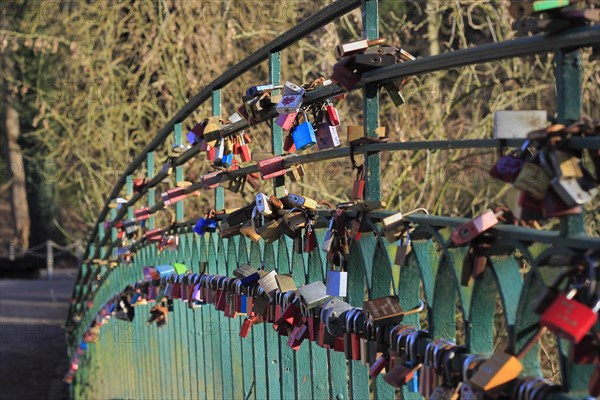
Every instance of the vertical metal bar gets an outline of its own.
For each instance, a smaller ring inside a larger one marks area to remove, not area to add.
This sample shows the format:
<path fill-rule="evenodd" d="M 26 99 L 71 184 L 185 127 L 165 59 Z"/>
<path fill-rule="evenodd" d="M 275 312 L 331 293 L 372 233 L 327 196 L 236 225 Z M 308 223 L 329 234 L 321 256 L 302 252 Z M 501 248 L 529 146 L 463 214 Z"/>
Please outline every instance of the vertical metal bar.
<path fill-rule="evenodd" d="M 131 199 L 131 198 L 133 194 L 133 177 L 129 174 L 126 178 L 126 192 L 127 200 Z M 128 207 L 127 210 L 127 218 L 129 219 L 133 219 L 134 217 L 134 210 L 132 207 Z"/>
<path fill-rule="evenodd" d="M 557 123 L 569 124 L 579 120 L 582 107 L 582 82 L 581 51 L 577 49 L 563 49 L 555 52 L 555 70 L 557 105 Z M 563 340 L 559 340 L 560 359 L 563 376 L 563 384 L 568 392 L 573 395 L 582 395 L 587 394 L 589 378 L 593 371 L 593 365 L 578 365 L 569 361 L 569 349 L 572 344 Z M 578 215 L 561 217 L 560 222 L 561 235 L 567 236 L 580 235 L 585 235 L 585 211 Z"/>
<path fill-rule="evenodd" d="M 98 237 L 100 244 L 104 239 L 105 235 L 104 222 L 101 222 L 98 226 Z M 106 253 L 106 249 L 105 246 L 102 246 L 100 249 L 100 257 L 103 259 Z"/>
<path fill-rule="evenodd" d="M 47 274 L 48 280 L 52 281 L 53 279 L 54 255 L 53 257 L 53 242 L 49 240 L 46 242 L 47 252 Z"/>
<path fill-rule="evenodd" d="M 222 111 L 221 108 L 221 89 L 219 89 L 212 92 L 212 112 L 213 116 L 221 116 Z M 224 188 L 218 186 L 215 190 L 215 208 L 218 210 L 224 208 Z"/>
<path fill-rule="evenodd" d="M 378 138 L 377 128 L 379 127 L 379 96 L 377 84 L 368 84 L 364 86 L 363 95 L 363 112 L 364 136 Z M 380 162 L 380 154 L 365 154 L 365 199 L 370 200 L 381 200 Z M 363 38 L 371 40 L 378 38 L 379 34 L 378 0 L 364 0 L 362 7 L 363 31 Z"/>
<path fill-rule="evenodd" d="M 273 155 L 281 155 L 283 152 L 283 131 L 281 127 L 275 123 L 276 119 L 273 119 L 271 129 L 271 139 Z M 280 85 L 280 52 L 274 52 L 269 55 L 269 75 L 270 83 L 276 85 Z M 276 196 L 280 197 L 284 195 L 285 183 L 285 176 L 286 175 L 274 178 L 274 191 Z M 278 94 L 280 91 L 274 91 L 273 94 Z"/>
<path fill-rule="evenodd" d="M 581 53 L 579 49 L 566 49 L 557 51 L 554 56 L 556 86 L 557 108 L 557 122 L 568 125 L 579 120 L 582 107 L 582 93 L 581 88 L 582 82 Z M 565 236 L 574 235 L 585 234 L 584 222 L 585 218 L 585 212 L 578 215 L 562 217 L 560 224 L 561 234 Z"/>
<path fill-rule="evenodd" d="M 150 181 L 154 176 L 155 172 L 154 161 L 154 152 L 148 152 L 147 157 L 147 177 Z M 156 188 L 148 188 L 148 205 L 150 208 L 154 206 L 155 202 L 155 194 Z M 154 229 L 155 225 L 155 218 L 152 214 L 148 220 L 148 229 Z"/>
<path fill-rule="evenodd" d="M 182 145 L 182 128 L 181 123 L 174 124 L 174 145 Z M 180 201 L 176 203 L 176 218 L 177 222 L 182 222 L 184 218 L 184 201 Z M 183 166 L 182 165 L 175 167 L 176 184 L 180 184 L 184 179 L 184 175 Z"/>

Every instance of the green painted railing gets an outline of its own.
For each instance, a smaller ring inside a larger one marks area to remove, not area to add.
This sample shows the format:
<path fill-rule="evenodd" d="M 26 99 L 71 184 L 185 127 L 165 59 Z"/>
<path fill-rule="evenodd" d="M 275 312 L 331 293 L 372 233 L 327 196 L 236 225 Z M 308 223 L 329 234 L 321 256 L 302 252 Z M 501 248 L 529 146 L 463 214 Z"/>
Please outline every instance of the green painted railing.
<path fill-rule="evenodd" d="M 401 394 L 380 378 L 369 380 L 367 367 L 356 361 L 346 361 L 343 354 L 307 342 L 296 352 L 267 324 L 256 325 L 246 340 L 238 336 L 242 320 L 226 318 L 209 305 L 191 311 L 176 301 L 167 326 L 159 331 L 144 322 L 150 306 L 138 306 L 133 324 L 111 318 L 96 343 L 88 345 L 70 389 L 73 398 L 205 398 L 209 399 L 324 398 L 347 399 L 392 398 Z M 350 247 L 348 303 L 361 307 L 367 295 L 370 299 L 396 293 L 404 309 L 414 308 L 422 297 L 426 301 L 427 327 L 431 339 L 443 338 L 463 341 L 470 353 L 491 354 L 506 335 L 510 349 L 519 350 L 533 334 L 531 330 L 540 317 L 531 308 L 541 289 L 563 269 L 556 267 L 538 267 L 537 259 L 545 259 L 548 252 L 577 252 L 600 247 L 600 239 L 584 236 L 583 215 L 563 218 L 560 231 L 543 231 L 501 224 L 490 231 L 498 245 L 482 278 L 467 288 L 459 284 L 466 248 L 449 246 L 449 232 L 467 219 L 438 216 L 411 215 L 405 219 L 414 225 L 413 248 L 405 267 L 395 267 L 393 261 L 396 248 L 376 234 L 365 234 Z M 180 244 L 176 252 L 158 252 L 156 246 L 142 241 L 136 245 L 133 264 L 109 265 L 118 243 L 115 222 L 133 217 L 133 210 L 145 197 L 152 212 L 164 209 L 164 203 L 155 201 L 155 186 L 169 177 L 165 172 L 154 173 L 154 151 L 173 133 L 176 143 L 182 143 L 182 122 L 205 101 L 212 100 L 212 115 L 221 115 L 221 88 L 260 63 L 268 61 L 270 82 L 280 82 L 280 52 L 313 31 L 358 7 L 363 7 L 363 37 L 378 38 L 378 0 L 337 0 L 251 55 L 206 87 L 164 126 L 118 181 L 98 219 L 86 250 L 87 258 L 80 268 L 67 323 L 70 355 L 74 355 L 84 333 L 102 306 L 125 287 L 142 279 L 142 266 L 182 262 L 191 272 L 230 276 L 237 266 L 244 263 L 293 274 L 297 285 L 324 279 L 326 255 L 319 248 L 308 254 L 295 254 L 288 238 L 271 244 L 251 242 L 240 236 L 222 240 L 218 234 L 195 235 L 185 218 L 181 201 L 175 208 Z M 579 48 L 600 43 L 600 26 L 570 30 L 549 36 L 536 36 L 466 49 L 379 69 L 363 75 L 365 136 L 377 136 L 375 130 L 379 125 L 378 85 L 384 81 L 465 65 L 544 52 L 555 52 L 558 122 L 579 120 L 581 93 Z M 366 198 L 374 201 L 381 198 L 379 154 L 384 151 L 413 151 L 423 149 L 439 149 L 519 147 L 521 140 L 469 140 L 452 141 L 367 144 L 355 150 L 366 155 Z M 559 347 L 564 394 L 555 394 L 553 398 L 580 398 L 586 395 L 593 365 L 573 365 L 568 360 L 569 343 L 560 340 Z M 346 147 L 285 158 L 286 167 L 348 156 L 351 149 Z M 306 94 L 305 105 L 345 92 L 338 85 L 330 85 Z M 538 351 L 531 351 L 524 361 L 524 376 L 541 376 Z M 200 151 L 196 145 L 174 160 L 176 182 L 184 180 L 183 164 Z M 145 165 L 149 182 L 140 193 L 134 194 L 132 176 Z M 570 147 L 600 149 L 600 138 L 571 138 Z M 273 123 L 272 134 L 272 154 L 283 154 L 282 131 Z M 222 182 L 258 171 L 256 164 L 224 174 Z M 506 332 L 494 332 L 497 296 L 500 301 Z M 248 127 L 246 121 L 225 126 L 220 135 L 231 135 Z M 130 200 L 119 210 L 110 210 L 108 204 L 122 194 Z M 217 188 L 214 208 L 223 209 L 226 205 L 223 188 Z M 275 180 L 275 195 L 282 195 L 285 182 L 283 178 Z M 407 324 L 420 327 L 418 314 L 405 318 Z M 202 188 L 201 182 L 186 188 L 188 194 Z M 417 394 L 402 390 L 403 398 L 420 398 Z M 378 221 L 386 212 L 372 212 L 370 217 Z M 522 259 L 533 267 L 525 274 Z M 151 229 L 156 225 L 152 216 L 146 225 Z M 324 233 L 322 229 L 316 231 L 321 241 Z M 457 338 L 457 326 L 465 333 Z"/>

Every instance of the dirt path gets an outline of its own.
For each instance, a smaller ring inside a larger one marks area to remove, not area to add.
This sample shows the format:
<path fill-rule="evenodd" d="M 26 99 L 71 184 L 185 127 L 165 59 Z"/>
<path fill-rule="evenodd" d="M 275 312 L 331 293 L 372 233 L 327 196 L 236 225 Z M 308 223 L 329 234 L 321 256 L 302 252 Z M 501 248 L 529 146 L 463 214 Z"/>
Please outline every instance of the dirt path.
<path fill-rule="evenodd" d="M 0 399 L 67 399 L 67 388 L 62 382 L 62 377 L 67 370 L 68 364 L 65 345 L 64 326 L 76 270 L 56 270 L 52 283 L 44 278 L 36 280 L 12 280 L 6 279 L 0 281 Z"/>

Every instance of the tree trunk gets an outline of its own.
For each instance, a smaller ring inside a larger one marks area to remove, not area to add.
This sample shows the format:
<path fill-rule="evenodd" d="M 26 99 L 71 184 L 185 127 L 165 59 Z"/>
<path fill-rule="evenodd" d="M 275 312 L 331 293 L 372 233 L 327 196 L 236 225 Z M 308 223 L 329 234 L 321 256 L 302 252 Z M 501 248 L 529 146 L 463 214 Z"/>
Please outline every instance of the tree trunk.
<path fill-rule="evenodd" d="M 30 220 L 26 188 L 26 179 L 22 151 L 18 141 L 20 135 L 19 116 L 18 112 L 9 104 L 5 104 L 5 110 L 4 114 L 5 118 L 6 146 L 6 159 L 11 181 L 10 184 L 10 203 L 12 210 L 15 236 L 13 240 L 16 240 L 17 244 L 25 250 L 29 247 L 30 225 Z"/>

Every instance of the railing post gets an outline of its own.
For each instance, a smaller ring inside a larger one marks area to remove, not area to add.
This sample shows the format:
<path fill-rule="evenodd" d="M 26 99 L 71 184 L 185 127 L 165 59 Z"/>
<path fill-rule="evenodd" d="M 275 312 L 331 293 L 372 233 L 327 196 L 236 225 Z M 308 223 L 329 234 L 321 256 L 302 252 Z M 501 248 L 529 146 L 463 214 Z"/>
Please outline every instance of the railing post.
<path fill-rule="evenodd" d="M 378 138 L 377 128 L 379 127 L 379 104 L 378 83 L 365 84 L 363 92 L 363 112 L 364 136 Z M 380 161 L 380 153 L 373 154 L 365 154 L 365 199 L 372 200 L 381 200 Z M 363 32 L 363 38 L 372 40 L 379 37 L 378 19 L 378 0 L 364 0 L 362 6 Z"/>
<path fill-rule="evenodd" d="M 99 223 L 97 227 L 98 231 L 98 238 L 100 243 L 103 241 L 105 236 L 104 221 L 103 221 Z M 104 258 L 106 251 L 105 246 L 103 246 L 99 249 L 100 251 L 100 258 Z M 96 252 L 92 253 L 90 254 L 96 254 L 94 253 Z"/>
<path fill-rule="evenodd" d="M 565 49 L 557 51 L 554 55 L 557 105 L 557 122 L 568 125 L 579 120 L 582 107 L 582 86 L 581 53 L 579 49 Z M 573 364 L 569 359 L 569 351 L 572 344 L 564 340 L 559 340 L 559 346 L 563 384 L 570 395 L 588 395 L 588 382 L 593 370 L 593 365 Z M 585 235 L 585 212 L 583 209 L 580 214 L 571 216 L 561 217 L 560 222 L 560 231 L 563 236 Z"/>
<path fill-rule="evenodd" d="M 273 155 L 281 155 L 283 152 L 283 131 L 281 127 L 275 123 L 276 119 L 273 119 L 271 129 L 271 138 Z M 275 52 L 269 54 L 269 75 L 270 83 L 276 85 L 280 85 L 280 52 Z M 284 196 L 285 184 L 285 175 L 274 178 L 274 187 L 275 195 L 279 197 Z M 278 94 L 280 91 L 274 91 L 274 94 Z"/>
<path fill-rule="evenodd" d="M 176 123 L 174 126 L 174 145 L 182 145 L 182 128 L 181 123 Z M 176 203 L 176 218 L 177 222 L 182 222 L 184 218 L 184 201 L 180 201 Z M 175 167 L 176 184 L 178 185 L 184 181 L 184 175 L 183 166 L 182 165 Z"/>
<path fill-rule="evenodd" d="M 154 161 L 154 152 L 147 152 L 147 177 L 150 181 L 154 176 L 155 172 Z M 156 188 L 148 188 L 148 205 L 151 209 L 155 203 L 155 194 Z M 155 225 L 155 218 L 152 214 L 148 220 L 148 229 L 154 229 Z"/>
<path fill-rule="evenodd" d="M 126 196 L 128 201 L 130 200 L 133 194 L 133 179 L 132 175 L 128 175 L 126 178 Z M 127 210 L 127 219 L 133 219 L 134 217 L 134 210 L 132 207 L 128 207 Z"/>
<path fill-rule="evenodd" d="M 52 281 L 53 279 L 53 268 L 54 264 L 53 247 L 53 242 L 49 239 L 46 243 L 47 257 L 47 272 L 48 280 Z"/>
<path fill-rule="evenodd" d="M 212 91 L 212 112 L 213 116 L 221 116 L 221 89 Z M 215 209 L 224 209 L 224 188 L 219 186 L 215 190 L 215 199 L 214 201 L 215 205 Z"/>
<path fill-rule="evenodd" d="M 581 60 L 580 49 L 565 49 L 555 52 L 554 56 L 556 88 L 557 110 L 557 122 L 567 125 L 579 120 L 582 107 L 582 94 L 581 89 L 582 81 Z M 583 211 L 581 214 L 561 218 L 560 225 L 561 234 L 565 236 L 584 234 L 585 230 L 584 226 L 585 214 Z"/>

